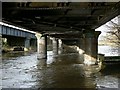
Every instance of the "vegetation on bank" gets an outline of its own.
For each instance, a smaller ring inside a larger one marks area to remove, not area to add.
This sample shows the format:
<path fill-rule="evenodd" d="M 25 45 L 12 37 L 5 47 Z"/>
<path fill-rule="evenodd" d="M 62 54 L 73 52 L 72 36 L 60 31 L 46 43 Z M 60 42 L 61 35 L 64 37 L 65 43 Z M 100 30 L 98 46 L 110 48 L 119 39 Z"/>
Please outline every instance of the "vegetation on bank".
<path fill-rule="evenodd" d="M 116 16 L 118 17 L 110 21 L 106 24 L 105 25 L 105 26 L 107 29 L 106 35 L 101 38 L 103 39 L 99 41 L 99 45 L 106 45 L 114 47 L 120 47 L 120 21 L 119 23 L 120 19 L 120 15 L 118 16 Z"/>
<path fill-rule="evenodd" d="M 28 49 L 23 46 L 11 46 L 7 43 L 7 39 L 6 38 L 2 38 L 2 53 L 5 53 L 13 51 L 36 51 L 36 47 L 31 47 L 33 46 L 29 47 L 29 49 Z"/>

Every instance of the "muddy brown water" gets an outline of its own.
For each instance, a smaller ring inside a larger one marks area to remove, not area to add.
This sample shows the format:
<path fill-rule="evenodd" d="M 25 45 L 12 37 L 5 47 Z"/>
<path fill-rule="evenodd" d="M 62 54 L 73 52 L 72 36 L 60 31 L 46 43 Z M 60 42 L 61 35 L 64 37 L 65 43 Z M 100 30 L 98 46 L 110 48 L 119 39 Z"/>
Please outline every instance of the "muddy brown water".
<path fill-rule="evenodd" d="M 61 54 L 57 56 L 52 55 L 52 51 L 48 51 L 48 56 L 47 60 L 42 59 L 40 60 L 37 59 L 37 54 L 36 52 L 32 53 L 16 52 L 18 53 L 7 53 L 2 55 L 2 61 L 1 65 L 2 75 L 2 88 L 91 88 L 92 90 L 96 90 L 96 89 L 100 90 L 104 90 L 114 88 L 119 90 L 120 88 L 120 64 L 106 64 L 104 68 L 104 69 L 97 73 L 93 71 L 87 71 L 84 69 L 85 67 L 80 59 L 78 54 L 76 53 Z"/>

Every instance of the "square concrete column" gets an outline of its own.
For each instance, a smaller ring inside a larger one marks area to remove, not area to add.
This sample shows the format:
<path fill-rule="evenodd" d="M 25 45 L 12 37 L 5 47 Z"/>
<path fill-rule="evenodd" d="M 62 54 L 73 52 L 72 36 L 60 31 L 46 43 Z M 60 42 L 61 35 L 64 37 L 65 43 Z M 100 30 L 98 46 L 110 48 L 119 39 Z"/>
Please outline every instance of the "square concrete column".
<path fill-rule="evenodd" d="M 84 37 L 81 37 L 79 40 L 78 47 L 79 47 L 77 51 L 79 52 L 81 62 L 82 61 L 84 61 L 84 57 L 85 49 L 85 41 Z"/>
<path fill-rule="evenodd" d="M 37 39 L 31 39 L 30 42 L 30 46 L 32 50 L 36 51 L 37 49 Z"/>
<path fill-rule="evenodd" d="M 101 32 L 100 31 L 96 31 L 88 30 L 90 31 L 86 31 L 84 32 L 85 44 L 85 49 L 84 60 L 84 64 L 88 65 L 92 65 L 96 64 L 97 60 L 98 48 L 98 36 L 99 36 Z"/>
<path fill-rule="evenodd" d="M 79 50 L 79 54 L 84 54 L 85 50 L 85 40 L 82 36 L 79 40 L 79 44 L 78 42 L 79 46 L 78 44 Z"/>
<path fill-rule="evenodd" d="M 23 50 L 28 51 L 30 47 L 30 38 L 26 38 L 25 41 L 25 49 Z"/>
<path fill-rule="evenodd" d="M 2 26 L 0 24 L 0 68 L 2 68 Z M 2 81 L 2 69 L 0 69 L 0 77 Z M 0 82 L 0 86 L 2 86 L 2 82 Z M 0 87 L 1 90 L 2 90 L 2 87 Z"/>
<path fill-rule="evenodd" d="M 59 51 L 59 54 L 61 54 L 63 50 L 63 44 L 61 39 L 59 39 L 58 42 L 59 46 L 58 44 L 59 49 L 58 47 Z"/>
<path fill-rule="evenodd" d="M 38 52 L 37 58 L 40 59 L 47 59 L 47 36 L 45 36 L 47 35 L 43 36 L 40 34 L 36 34 L 37 40 L 37 54 Z"/>
<path fill-rule="evenodd" d="M 54 55 L 58 55 L 58 47 L 59 43 L 58 45 L 58 39 L 54 38 L 52 39 L 53 41 L 53 53 Z"/>
<path fill-rule="evenodd" d="M 0 61 L 3 61 L 2 60 L 2 34 L 0 32 Z M 1 63 L 3 62 L 0 62 Z M 1 65 L 2 65 L 3 64 L 1 64 Z"/>

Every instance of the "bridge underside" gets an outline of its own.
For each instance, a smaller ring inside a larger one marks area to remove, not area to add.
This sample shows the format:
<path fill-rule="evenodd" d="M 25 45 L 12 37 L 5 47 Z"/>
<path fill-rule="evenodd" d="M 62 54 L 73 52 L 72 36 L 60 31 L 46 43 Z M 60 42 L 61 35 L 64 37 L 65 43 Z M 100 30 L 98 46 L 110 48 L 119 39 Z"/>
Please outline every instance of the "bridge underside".
<path fill-rule="evenodd" d="M 57 34 L 65 34 L 72 33 L 72 34 L 76 32 L 88 29 L 95 29 L 103 24 L 107 22 L 116 16 L 119 15 L 120 11 L 119 9 L 120 5 L 120 2 L 70 2 L 66 3 L 64 2 L 58 3 L 60 2 L 48 2 L 50 3 L 44 2 L 30 2 L 26 3 L 14 2 L 3 2 L 2 5 L 2 20 L 12 24 L 20 26 L 28 29 L 33 31 L 37 31 L 43 34 L 50 34 L 48 35 Z"/>
<path fill-rule="evenodd" d="M 101 32 L 95 32 L 95 29 L 104 24 L 113 18 L 120 14 L 120 9 L 119 11 L 120 3 L 120 2 L 48 2 L 3 2 L 2 5 L 2 21 L 7 23 L 11 24 L 28 29 L 28 30 L 35 31 L 42 34 L 43 37 L 39 40 L 37 41 L 39 42 L 38 49 L 42 49 L 37 51 L 43 54 L 43 57 L 46 57 L 46 52 L 45 43 L 46 43 L 45 39 L 46 35 L 49 36 L 56 38 L 56 39 L 53 40 L 60 39 L 64 42 L 68 41 L 68 40 L 73 42 L 72 44 L 76 43 L 74 41 L 81 42 L 78 44 L 79 43 L 76 44 L 79 48 L 83 50 L 85 55 L 84 56 L 85 60 L 91 60 L 91 63 L 89 64 L 94 64 L 93 62 L 96 60 L 97 56 L 97 39 L 100 33 Z M 57 47 L 57 45 L 53 44 L 53 45 Z M 43 52 L 41 52 L 39 51 L 43 50 Z M 57 44 L 58 43 L 54 42 L 52 43 L 56 43 Z M 43 46 L 40 45 L 44 44 L 43 45 Z M 38 34 L 37 37 L 39 36 Z"/>

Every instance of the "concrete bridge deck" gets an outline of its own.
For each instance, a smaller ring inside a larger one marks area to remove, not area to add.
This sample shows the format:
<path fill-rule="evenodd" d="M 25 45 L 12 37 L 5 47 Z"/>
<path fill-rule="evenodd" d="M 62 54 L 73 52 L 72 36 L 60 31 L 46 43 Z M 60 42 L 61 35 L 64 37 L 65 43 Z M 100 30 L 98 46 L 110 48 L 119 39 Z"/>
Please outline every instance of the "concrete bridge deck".
<path fill-rule="evenodd" d="M 61 46 L 62 50 L 64 45 L 74 45 L 79 48 L 76 49 L 78 50 L 80 55 L 84 56 L 84 63 L 88 65 L 95 64 L 96 64 L 98 48 L 98 37 L 101 33 L 97 31 L 95 31 L 95 29 L 104 24 L 113 18 L 119 15 L 120 13 L 120 3 L 119 1 L 117 2 L 2 2 L 2 10 L 3 12 L 2 21 L 5 22 L 7 21 L 10 25 L 11 24 L 25 28 L 31 31 L 35 31 L 39 33 L 41 33 L 36 35 L 37 36 L 38 48 L 38 55 L 40 59 L 43 58 L 47 58 L 47 36 L 49 36 L 53 38 L 53 50 L 57 55 L 58 50 L 58 46 Z M 59 43 L 62 45 L 58 45 L 58 39 L 62 40 Z"/>

